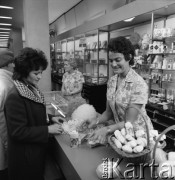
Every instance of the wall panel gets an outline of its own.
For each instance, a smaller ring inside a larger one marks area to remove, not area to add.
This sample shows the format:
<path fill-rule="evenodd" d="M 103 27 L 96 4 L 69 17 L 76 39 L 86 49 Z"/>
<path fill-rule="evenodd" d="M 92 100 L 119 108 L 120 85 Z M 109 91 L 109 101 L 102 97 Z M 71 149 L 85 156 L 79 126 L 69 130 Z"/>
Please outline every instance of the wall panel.
<path fill-rule="evenodd" d="M 65 17 L 66 29 L 70 30 L 71 29 L 76 27 L 76 22 L 75 13 L 75 9 L 74 8 L 72 9 L 65 14 Z"/>

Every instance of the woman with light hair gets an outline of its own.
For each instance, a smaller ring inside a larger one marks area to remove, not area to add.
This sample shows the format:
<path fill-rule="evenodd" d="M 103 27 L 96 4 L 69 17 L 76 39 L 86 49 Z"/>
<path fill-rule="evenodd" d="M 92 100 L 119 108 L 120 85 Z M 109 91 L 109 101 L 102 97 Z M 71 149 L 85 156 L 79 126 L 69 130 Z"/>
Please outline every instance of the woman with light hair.
<path fill-rule="evenodd" d="M 63 95 L 66 96 L 66 100 L 67 99 L 73 103 L 74 103 L 74 107 L 71 108 L 75 108 L 79 105 L 86 103 L 85 99 L 82 98 L 81 93 L 83 87 L 84 79 L 83 75 L 80 71 L 79 72 L 77 68 L 77 64 L 75 60 L 76 59 L 70 59 L 68 60 L 64 60 L 64 66 L 65 72 L 62 79 L 62 88 L 61 90 Z M 72 109 L 71 111 L 73 111 Z"/>

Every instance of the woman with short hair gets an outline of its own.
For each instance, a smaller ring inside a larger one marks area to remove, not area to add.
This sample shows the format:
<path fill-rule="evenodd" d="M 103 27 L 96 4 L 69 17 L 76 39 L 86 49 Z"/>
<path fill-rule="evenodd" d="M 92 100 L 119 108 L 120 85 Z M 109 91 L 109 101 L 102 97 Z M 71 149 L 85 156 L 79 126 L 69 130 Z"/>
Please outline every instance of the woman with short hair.
<path fill-rule="evenodd" d="M 40 50 L 35 49 L 27 47 L 20 51 L 19 55 L 15 59 L 15 65 L 13 77 L 14 81 L 14 86 L 10 92 L 7 98 L 5 105 L 5 113 L 7 121 L 8 135 L 8 160 L 9 180 L 44 180 L 44 169 L 46 153 L 47 145 L 49 134 L 59 134 L 62 130 L 59 124 L 48 125 L 47 123 L 45 102 L 44 101 L 44 96 L 38 88 L 38 82 L 42 77 L 42 73 L 47 67 L 48 63 L 45 54 Z"/>
<path fill-rule="evenodd" d="M 79 71 L 78 71 L 77 67 L 77 63 L 76 63 L 75 59 L 70 59 L 68 60 L 64 60 L 64 66 L 65 72 L 62 79 L 62 87 L 61 89 L 62 93 L 69 102 L 69 109 L 67 115 L 67 116 L 71 116 L 72 112 L 80 105 L 86 103 L 85 99 L 83 98 L 82 97 L 81 93 L 82 91 L 84 80 L 83 74 Z"/>
<path fill-rule="evenodd" d="M 102 128 L 98 130 L 92 135 L 94 139 L 98 139 L 99 142 L 104 143 L 106 139 L 107 134 L 113 132 L 117 129 L 121 130 L 124 126 L 126 115 L 127 110 L 128 119 L 127 120 L 131 122 L 135 130 L 141 129 L 145 130 L 145 123 L 142 115 L 138 113 L 136 109 L 140 109 L 146 119 L 149 129 L 153 129 L 153 125 L 152 125 L 151 121 L 146 112 L 145 106 L 148 100 L 148 87 L 146 83 L 143 78 L 132 69 L 132 65 L 134 64 L 134 60 L 135 50 L 131 42 L 126 38 L 121 36 L 110 40 L 108 45 L 109 53 L 109 58 L 111 66 L 113 70 L 114 74 L 109 80 L 107 90 L 107 105 L 106 109 L 102 115 L 98 117 L 97 121 L 92 121 L 89 127 L 97 126 L 95 125 L 102 123 L 114 118 L 115 124 Z M 128 109 L 130 106 L 134 107 Z"/>
<path fill-rule="evenodd" d="M 69 60 L 65 60 L 64 62 L 64 66 L 65 72 L 62 79 L 62 89 L 61 89 L 63 94 L 67 96 L 75 96 L 73 97 L 81 96 L 81 92 L 83 87 L 84 79 L 83 74 L 79 71 L 77 69 L 77 64 L 74 58 Z"/>

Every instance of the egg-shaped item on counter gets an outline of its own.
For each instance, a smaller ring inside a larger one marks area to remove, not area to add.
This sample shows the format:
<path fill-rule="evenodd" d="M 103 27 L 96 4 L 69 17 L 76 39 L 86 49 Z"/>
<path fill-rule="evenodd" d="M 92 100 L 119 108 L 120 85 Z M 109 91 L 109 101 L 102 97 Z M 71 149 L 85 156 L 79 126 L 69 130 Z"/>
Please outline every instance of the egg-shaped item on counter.
<path fill-rule="evenodd" d="M 121 133 L 124 137 L 126 135 L 126 131 L 125 128 L 123 128 L 121 129 Z"/>
<path fill-rule="evenodd" d="M 133 147 L 137 146 L 137 141 L 135 140 L 131 140 L 133 141 L 130 141 L 126 144 L 128 145 L 132 148 L 135 148 Z"/>
<path fill-rule="evenodd" d="M 143 145 L 141 146 L 145 147 L 147 146 L 147 142 L 146 138 L 139 137 L 137 140 L 137 144 L 139 145 Z"/>
<path fill-rule="evenodd" d="M 122 148 L 122 144 L 121 143 L 118 139 L 114 138 L 113 141 L 115 144 L 117 148 L 121 149 Z"/>
<path fill-rule="evenodd" d="M 129 134 L 128 134 L 125 136 L 126 140 L 130 141 L 135 140 L 135 138 Z"/>
<path fill-rule="evenodd" d="M 122 146 L 122 150 L 127 153 L 132 153 L 132 149 L 131 146 L 130 146 L 126 144 L 127 145 Z"/>
<path fill-rule="evenodd" d="M 123 144 L 124 144 L 126 140 L 125 139 L 119 130 L 116 130 L 114 133 L 115 137 Z"/>
<path fill-rule="evenodd" d="M 133 152 L 138 153 L 142 152 L 144 148 L 142 145 L 137 145 L 139 146 L 134 147 Z"/>

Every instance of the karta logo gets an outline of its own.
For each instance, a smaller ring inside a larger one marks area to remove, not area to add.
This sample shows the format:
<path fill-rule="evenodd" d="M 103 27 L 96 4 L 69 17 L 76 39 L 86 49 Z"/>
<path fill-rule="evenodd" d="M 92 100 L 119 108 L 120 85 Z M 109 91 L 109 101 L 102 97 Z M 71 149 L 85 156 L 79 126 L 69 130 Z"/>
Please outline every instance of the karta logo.
<path fill-rule="evenodd" d="M 146 178 L 155 179 L 159 179 L 157 178 L 166 179 L 174 179 L 175 175 L 175 162 L 173 163 L 168 162 L 168 161 L 157 165 L 153 159 L 150 163 L 141 163 L 137 164 L 131 163 L 122 163 L 123 159 L 119 159 L 119 157 L 115 162 L 113 157 L 111 160 L 109 158 L 105 158 L 104 157 L 103 162 L 97 169 L 97 175 L 102 179 L 112 179 L 116 178 L 125 179 L 134 179 L 132 178 L 139 179 L 145 179 L 145 175 L 146 173 L 148 177 Z M 150 175 L 150 177 L 148 174 L 149 171 Z M 98 172 L 101 171 L 101 174 Z M 146 170 L 147 168 L 147 172 L 145 172 Z"/>

